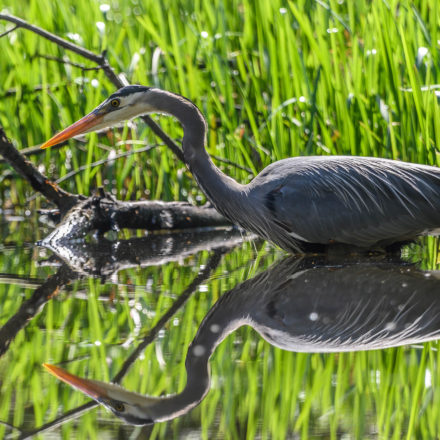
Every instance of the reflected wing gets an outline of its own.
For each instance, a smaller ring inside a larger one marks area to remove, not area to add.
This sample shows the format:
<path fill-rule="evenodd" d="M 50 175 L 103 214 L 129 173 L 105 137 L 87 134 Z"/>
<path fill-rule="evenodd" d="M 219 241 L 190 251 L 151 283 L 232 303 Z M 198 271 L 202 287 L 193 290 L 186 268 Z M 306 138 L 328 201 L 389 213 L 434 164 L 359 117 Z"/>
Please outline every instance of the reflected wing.
<path fill-rule="evenodd" d="M 341 242 L 361 246 L 370 246 L 382 241 L 411 238 L 424 231 L 440 227 L 440 172 L 437 168 L 380 159 L 344 157 L 336 157 L 323 160 L 301 158 L 278 162 L 282 167 L 277 169 L 276 179 L 272 179 L 272 188 L 265 195 L 266 205 L 273 219 L 295 238 L 315 243 Z"/>

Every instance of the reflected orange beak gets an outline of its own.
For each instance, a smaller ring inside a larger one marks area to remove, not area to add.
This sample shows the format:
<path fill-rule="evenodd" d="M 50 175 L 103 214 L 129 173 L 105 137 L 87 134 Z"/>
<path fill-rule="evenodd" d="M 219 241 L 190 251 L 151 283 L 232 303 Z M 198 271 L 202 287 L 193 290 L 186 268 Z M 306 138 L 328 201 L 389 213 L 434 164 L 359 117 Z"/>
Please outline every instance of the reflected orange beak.
<path fill-rule="evenodd" d="M 96 382 L 81 378 L 72 374 L 61 368 L 50 364 L 44 363 L 43 366 L 53 375 L 59 379 L 75 388 L 84 393 L 90 397 L 96 400 L 108 397 L 106 390 L 102 387 Z"/>
<path fill-rule="evenodd" d="M 98 114 L 94 112 L 92 112 L 85 116 L 76 122 L 57 134 L 40 146 L 41 149 L 45 149 L 64 141 L 73 137 L 77 135 L 82 134 L 90 130 L 97 125 L 102 121 L 103 116 Z"/>

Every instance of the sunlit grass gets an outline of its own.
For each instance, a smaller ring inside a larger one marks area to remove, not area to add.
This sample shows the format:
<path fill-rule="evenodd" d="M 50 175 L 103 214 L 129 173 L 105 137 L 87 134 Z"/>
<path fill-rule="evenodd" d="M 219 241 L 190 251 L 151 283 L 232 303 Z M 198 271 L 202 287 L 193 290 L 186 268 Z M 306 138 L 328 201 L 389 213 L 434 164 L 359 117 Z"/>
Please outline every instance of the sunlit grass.
<path fill-rule="evenodd" d="M 110 9 L 99 7 L 107 2 L 81 0 L 57 2 L 46 0 L 26 2 L 2 0 L 1 8 L 98 53 L 107 49 L 110 63 L 131 82 L 157 86 L 188 96 L 201 108 L 209 124 L 207 151 L 257 172 L 272 161 L 293 155 L 360 154 L 439 165 L 440 111 L 434 87 L 438 86 L 440 6 L 437 1 L 331 1 L 231 0 L 108 2 Z M 338 438 L 345 434 L 350 438 L 436 438 L 440 433 L 438 343 L 364 353 L 309 355 L 284 352 L 268 345 L 253 330 L 242 328 L 219 347 L 212 360 L 213 386 L 206 400 L 186 417 L 152 428 L 151 438 L 172 438 L 193 428 L 205 438 L 244 438 L 283 439 L 288 436 Z M 133 300 L 152 312 L 142 317 L 142 333 L 151 327 L 208 257 L 200 254 L 183 267 L 175 263 L 152 269 L 123 271 L 117 287 L 94 280 L 78 283 L 72 293 L 63 293 L 18 335 L 9 351 L 0 361 L 0 420 L 32 428 L 85 401 L 84 397 L 45 374 L 39 365 L 44 362 L 70 361 L 66 366 L 71 372 L 106 381 L 117 372 L 129 350 L 121 345 L 130 337 L 138 338 L 131 314 Z M 95 107 L 114 89 L 101 71 L 87 71 L 40 57 L 49 55 L 92 66 L 84 60 L 24 30 L 17 30 L 0 40 L 0 123 L 19 148 L 39 144 Z M 86 164 L 89 168 L 62 183 L 63 188 L 85 194 L 102 185 L 122 199 L 155 198 L 201 202 L 204 198 L 184 166 L 163 146 L 98 167 L 89 164 L 106 157 L 119 141 L 129 139 L 158 142 L 141 122 L 134 129 L 115 130 L 103 136 L 90 135 L 87 144 L 71 141 L 71 147 L 47 151 L 32 160 L 44 167 L 48 175 L 57 179 Z M 169 324 L 160 340 L 147 348 L 122 383 L 126 388 L 156 395 L 180 391 L 184 382 L 184 354 L 206 312 L 222 293 L 266 268 L 275 257 L 269 253 L 249 267 L 250 247 L 227 256 L 208 285 L 208 292 L 197 292 L 177 315 L 178 325 Z M 59 430 L 64 438 L 97 438 L 111 423 L 130 432 L 140 428 L 124 428 L 110 415 L 100 408 L 82 416 L 79 423 L 67 423 Z M 20 204 L 35 211 L 41 199 L 30 206 L 26 198 L 32 195 L 29 185 L 2 166 L 0 185 L 1 204 Z M 1 272 L 28 274 L 45 278 L 53 269 L 35 266 L 28 253 L 19 256 L 2 252 Z M 14 285 L 0 285 L 1 325 L 31 292 Z M 426 269 L 439 268 L 438 240 L 427 239 L 423 248 L 411 247 L 406 256 Z M 183 130 L 171 118 L 157 117 L 166 133 L 179 141 Z M 20 240 L 33 235 L 20 224 L 10 227 L 9 240 Z M 247 172 L 218 163 L 227 173 L 243 183 L 252 178 Z M 121 152 L 142 146 L 127 143 L 116 148 Z M 78 288 L 88 292 L 87 300 L 74 297 Z M 99 300 L 100 296 L 116 295 L 114 302 Z M 425 384 L 425 371 L 431 373 L 431 386 Z M 166 365 L 159 364 L 158 350 L 162 351 Z M 17 92 L 2 97 L 12 87 Z M 0 21 L 0 33 L 8 26 Z M 0 425 L 0 438 L 6 430 Z"/>
<path fill-rule="evenodd" d="M 209 123 L 208 151 L 250 168 L 256 173 L 272 161 L 293 155 L 310 154 L 349 154 L 372 155 L 433 164 L 438 163 L 440 117 L 436 93 L 428 88 L 437 84 L 439 7 L 436 2 L 355 2 L 336 2 L 231 1 L 171 2 L 168 6 L 151 0 L 135 4 L 113 2 L 108 12 L 101 12 L 98 2 L 75 1 L 74 15 L 65 1 L 59 4 L 43 0 L 25 9 L 11 2 L 8 10 L 98 53 L 107 48 L 110 62 L 117 70 L 125 73 L 130 82 L 158 86 L 188 96 L 200 106 Z M 74 62 L 90 65 L 85 60 L 25 31 L 18 30 L 0 40 L 2 91 L 17 87 L 18 92 L 0 101 L 0 120 L 11 137 L 23 147 L 40 143 L 93 108 L 114 89 L 102 72 L 86 71 L 39 57 L 45 55 L 64 57 Z M 85 194 L 98 185 L 115 189 L 121 198 L 140 198 L 186 199 L 199 193 L 188 173 L 180 177 L 182 165 L 163 147 L 136 158 L 130 157 L 99 169 L 89 169 L 62 185 Z M 128 136 L 153 141 L 150 133 L 139 124 L 137 132 L 124 131 L 108 138 L 90 136 L 87 152 L 73 148 L 47 152 L 36 160 L 45 164 L 50 175 L 61 176 L 70 170 L 109 155 L 99 144 L 113 145 Z M 174 121 L 161 117 L 164 130 L 176 139 L 181 138 L 181 129 Z M 247 181 L 250 176 L 234 167 L 226 171 L 241 181 Z M 32 93 L 32 88 L 42 85 L 44 90 Z"/>

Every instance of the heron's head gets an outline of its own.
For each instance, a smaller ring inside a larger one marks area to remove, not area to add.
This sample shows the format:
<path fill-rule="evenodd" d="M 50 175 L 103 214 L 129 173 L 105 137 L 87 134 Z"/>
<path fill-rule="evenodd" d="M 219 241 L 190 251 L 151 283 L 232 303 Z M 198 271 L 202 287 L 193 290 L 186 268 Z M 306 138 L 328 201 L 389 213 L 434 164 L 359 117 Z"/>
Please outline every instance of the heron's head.
<path fill-rule="evenodd" d="M 145 425 L 154 423 L 156 420 L 154 413 L 154 406 L 162 399 L 145 396 L 132 392 L 126 390 L 117 385 L 81 378 L 70 373 L 63 369 L 53 365 L 47 364 L 42 364 L 48 371 L 56 377 L 87 395 L 106 407 L 118 417 L 130 424 L 137 425 Z"/>
<path fill-rule="evenodd" d="M 131 85 L 122 88 L 110 96 L 90 113 L 62 131 L 54 136 L 39 147 L 44 149 L 52 146 L 78 135 L 107 128 L 126 120 L 128 120 L 140 115 L 155 111 L 155 107 L 153 103 L 155 94 L 156 89 L 138 85 Z"/>

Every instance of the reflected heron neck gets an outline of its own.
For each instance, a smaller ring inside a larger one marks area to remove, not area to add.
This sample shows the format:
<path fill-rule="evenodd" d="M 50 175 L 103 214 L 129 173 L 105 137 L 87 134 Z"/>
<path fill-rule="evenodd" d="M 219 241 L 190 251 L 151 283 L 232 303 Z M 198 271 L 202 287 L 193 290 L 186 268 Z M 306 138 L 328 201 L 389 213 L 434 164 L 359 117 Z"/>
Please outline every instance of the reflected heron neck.
<path fill-rule="evenodd" d="M 245 320 L 239 319 L 230 319 L 235 313 L 226 313 L 220 308 L 221 314 L 216 313 L 219 304 L 216 304 L 207 315 L 201 325 L 193 341 L 189 347 L 186 358 L 185 365 L 187 376 L 187 381 L 184 389 L 180 393 L 158 399 L 154 404 L 148 408 L 148 413 L 152 416 L 153 420 L 158 422 L 170 420 L 185 414 L 198 405 L 204 398 L 210 390 L 211 378 L 209 362 L 210 358 L 218 345 L 231 333 L 241 326 L 245 324 Z"/>

